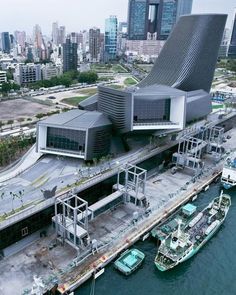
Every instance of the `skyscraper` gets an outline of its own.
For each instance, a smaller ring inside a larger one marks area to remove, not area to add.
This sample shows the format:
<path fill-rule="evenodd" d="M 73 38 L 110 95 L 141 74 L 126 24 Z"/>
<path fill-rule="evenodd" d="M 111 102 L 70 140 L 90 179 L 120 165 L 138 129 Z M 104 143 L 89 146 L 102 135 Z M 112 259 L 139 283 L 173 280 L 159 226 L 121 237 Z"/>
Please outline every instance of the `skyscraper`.
<path fill-rule="evenodd" d="M 231 58 L 236 58 L 236 10 L 235 8 L 234 19 L 232 29 L 231 37 L 228 51 L 228 57 Z"/>
<path fill-rule="evenodd" d="M 63 45 L 63 72 L 66 72 L 72 70 L 77 70 L 77 66 L 78 60 L 77 52 L 78 44 L 76 43 L 71 42 L 71 38 L 67 38 L 65 43 Z"/>
<path fill-rule="evenodd" d="M 177 9 L 176 19 L 178 20 L 180 16 L 184 15 L 191 14 L 192 8 L 193 0 L 178 0 Z"/>
<path fill-rule="evenodd" d="M 58 40 L 59 42 L 58 38 L 59 40 L 59 32 L 58 23 L 56 22 L 55 21 L 52 25 L 52 42 L 56 45 L 60 44 L 59 43 Z"/>
<path fill-rule="evenodd" d="M 8 53 L 9 55 L 10 51 L 10 39 L 9 32 L 2 32 L 1 36 L 2 44 L 2 49 L 4 53 Z"/>
<path fill-rule="evenodd" d="M 38 61 L 41 59 L 43 59 L 42 52 L 44 48 L 44 44 L 41 30 L 40 26 L 37 24 L 36 24 L 33 29 L 33 41 L 35 56 L 35 60 Z"/>
<path fill-rule="evenodd" d="M 93 62 L 98 62 L 100 61 L 101 45 L 100 33 L 100 29 L 96 28 L 91 28 L 89 31 L 89 45 L 90 61 Z"/>
<path fill-rule="evenodd" d="M 65 41 L 66 34 L 66 30 L 65 26 L 61 26 L 59 27 L 58 38 L 58 44 L 63 44 Z"/>
<path fill-rule="evenodd" d="M 162 15 L 160 25 L 160 32 L 159 39 L 164 40 L 166 40 L 171 32 L 176 22 L 177 8 L 177 0 L 163 0 L 162 7 Z"/>
<path fill-rule="evenodd" d="M 146 0 L 129 0 L 128 17 L 128 39 L 131 40 L 145 40 L 147 37 L 147 27 L 148 7 L 148 1 Z"/>
<path fill-rule="evenodd" d="M 110 16 L 105 22 L 105 61 L 107 61 L 115 59 L 117 54 L 117 24 L 118 26 L 117 17 L 115 16 Z"/>
<path fill-rule="evenodd" d="M 128 25 L 128 40 L 166 40 L 173 28 L 173 27 L 180 16 L 186 14 L 190 14 L 192 7 L 192 0 L 129 0 Z"/>

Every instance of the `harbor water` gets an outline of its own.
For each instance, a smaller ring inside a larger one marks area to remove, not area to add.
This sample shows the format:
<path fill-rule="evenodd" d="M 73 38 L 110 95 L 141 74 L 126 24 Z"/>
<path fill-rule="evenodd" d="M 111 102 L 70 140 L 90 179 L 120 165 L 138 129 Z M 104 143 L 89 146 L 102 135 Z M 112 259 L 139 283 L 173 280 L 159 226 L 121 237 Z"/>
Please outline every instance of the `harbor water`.
<path fill-rule="evenodd" d="M 231 195 L 232 203 L 225 221 L 218 231 L 212 238 L 197 254 L 187 261 L 166 272 L 161 272 L 154 266 L 154 260 L 157 250 L 155 241 L 151 240 L 147 240 L 143 242 L 139 242 L 134 246 L 145 253 L 146 257 L 143 266 L 130 276 L 126 277 L 115 270 L 112 263 L 105 268 L 105 273 L 96 280 L 94 295 L 144 295 L 148 294 L 169 295 L 232 295 L 236 294 L 236 189 L 225 192 Z M 218 183 L 210 186 L 209 190 L 200 194 L 198 198 L 194 203 L 202 210 L 212 199 L 220 194 L 221 187 Z M 89 280 L 74 293 L 77 295 L 91 295 L 92 280 Z"/>

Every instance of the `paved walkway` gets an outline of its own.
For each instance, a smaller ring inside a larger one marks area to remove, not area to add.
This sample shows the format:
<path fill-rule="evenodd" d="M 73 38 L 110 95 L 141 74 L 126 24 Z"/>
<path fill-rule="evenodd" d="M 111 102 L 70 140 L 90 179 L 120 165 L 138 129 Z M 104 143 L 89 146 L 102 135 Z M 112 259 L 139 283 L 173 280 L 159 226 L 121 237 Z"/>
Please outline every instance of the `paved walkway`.
<path fill-rule="evenodd" d="M 0 184 L 16 176 L 24 171 L 33 165 L 39 159 L 41 155 L 38 152 L 37 154 L 35 149 L 36 147 L 34 144 L 29 151 L 25 154 L 17 164 L 5 171 L 1 173 L 0 174 Z"/>

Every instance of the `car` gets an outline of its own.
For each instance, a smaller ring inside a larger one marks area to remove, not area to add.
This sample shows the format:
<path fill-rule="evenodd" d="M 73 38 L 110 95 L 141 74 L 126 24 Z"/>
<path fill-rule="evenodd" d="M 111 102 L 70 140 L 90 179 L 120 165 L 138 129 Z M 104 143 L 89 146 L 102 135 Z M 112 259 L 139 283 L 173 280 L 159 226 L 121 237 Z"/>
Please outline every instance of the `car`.
<path fill-rule="evenodd" d="M 54 96 L 49 96 L 46 98 L 51 99 L 56 99 L 56 97 Z"/>

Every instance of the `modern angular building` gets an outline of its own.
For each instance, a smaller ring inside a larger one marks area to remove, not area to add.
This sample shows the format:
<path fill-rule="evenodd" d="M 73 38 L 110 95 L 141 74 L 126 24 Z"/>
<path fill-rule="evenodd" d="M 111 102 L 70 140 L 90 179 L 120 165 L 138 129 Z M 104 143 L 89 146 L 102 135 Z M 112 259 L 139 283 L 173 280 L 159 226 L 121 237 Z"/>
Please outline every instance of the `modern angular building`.
<path fill-rule="evenodd" d="M 90 112 L 78 109 L 52 116 L 45 120 L 39 122 L 37 128 L 37 142 L 36 151 L 45 154 L 52 154 L 80 158 L 86 160 L 91 160 L 94 158 L 99 158 L 108 154 L 110 146 L 111 129 L 112 125 L 109 119 L 104 114 L 97 112 Z"/>
<path fill-rule="evenodd" d="M 193 15 L 181 17 L 164 46 L 149 75 L 135 87 L 131 87 L 124 90 L 118 90 L 99 85 L 97 94 L 80 103 L 79 108 L 84 111 L 74 110 L 65 114 L 55 116 L 39 123 L 38 130 L 38 152 L 61 152 L 65 155 L 74 155 L 76 150 L 77 155 L 89 161 L 95 154 L 107 153 L 109 146 L 109 135 L 111 131 L 111 127 L 116 134 L 121 134 L 133 132 L 146 133 L 155 132 L 159 130 L 170 130 L 175 131 L 182 130 L 188 122 L 206 117 L 211 111 L 211 97 L 209 93 L 214 73 L 227 15 Z M 69 129 L 79 133 L 74 133 L 68 137 L 63 131 L 62 135 L 60 130 Z M 99 149 L 101 141 L 107 148 Z M 92 130 L 99 125 L 98 134 Z M 64 138 L 68 141 L 69 147 L 64 144 Z M 69 145 L 73 144 L 73 150 Z M 61 146 L 58 142 L 63 142 Z"/>
<path fill-rule="evenodd" d="M 234 19 L 232 29 L 231 38 L 228 50 L 228 57 L 231 58 L 236 58 L 236 10 L 235 8 Z"/>
<path fill-rule="evenodd" d="M 112 121 L 114 130 L 120 133 L 126 133 L 134 131 L 163 130 L 168 130 L 172 129 L 181 130 L 185 127 L 185 115 L 186 96 L 184 92 L 170 87 L 159 85 L 154 85 L 149 87 L 139 88 L 132 88 L 122 91 L 100 86 L 98 88 L 98 111 L 106 115 Z"/>

